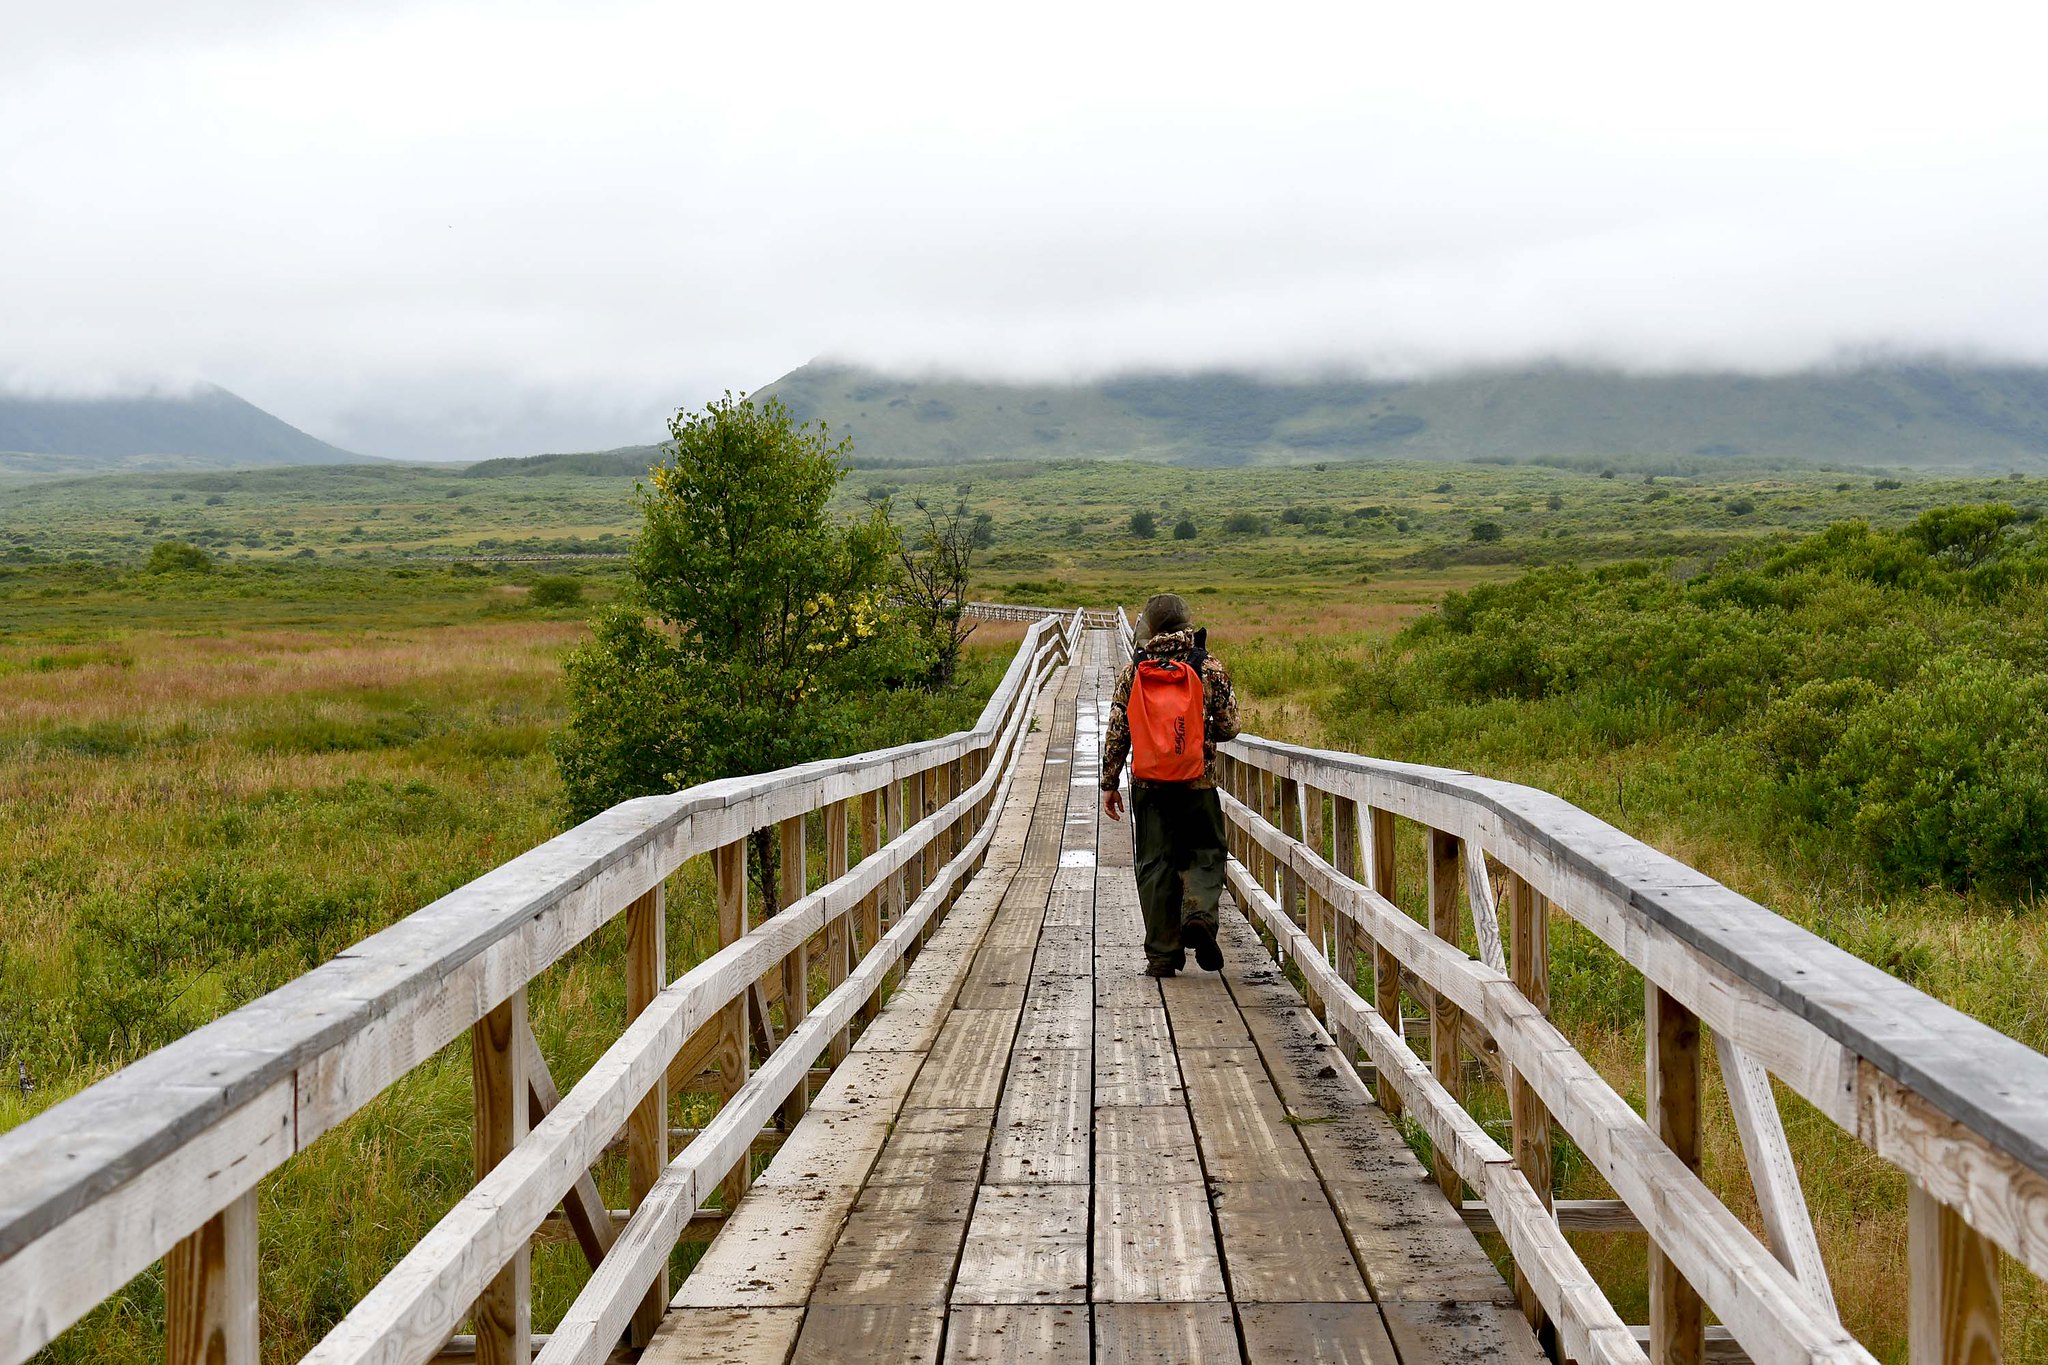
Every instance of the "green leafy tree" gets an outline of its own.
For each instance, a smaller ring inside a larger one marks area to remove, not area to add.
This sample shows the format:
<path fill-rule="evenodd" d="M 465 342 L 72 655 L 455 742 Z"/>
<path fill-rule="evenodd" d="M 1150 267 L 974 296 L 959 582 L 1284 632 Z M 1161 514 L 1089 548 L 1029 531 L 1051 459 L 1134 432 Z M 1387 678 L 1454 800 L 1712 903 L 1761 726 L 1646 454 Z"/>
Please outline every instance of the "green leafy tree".
<path fill-rule="evenodd" d="M 831 443 L 826 430 L 798 424 L 778 400 L 758 406 L 728 395 L 697 413 L 683 411 L 672 420 L 670 454 L 636 493 L 645 521 L 630 564 L 633 589 L 627 602 L 598 616 L 592 642 L 572 652 L 566 663 L 571 718 L 553 745 L 572 811 L 583 818 L 629 797 L 669 791 L 714 779 L 769 771 L 842 751 L 858 735 L 861 705 L 873 691 L 921 675 L 928 665 L 917 639 L 887 613 L 898 540 L 881 507 L 847 523 L 833 519 L 826 506 L 845 473 L 849 442 Z M 763 830 L 754 837 L 754 867 L 765 906 L 776 909 L 773 838 Z"/>
<path fill-rule="evenodd" d="M 1196 538 L 1198 530 L 1191 517 L 1183 515 L 1176 524 L 1173 531 L 1173 538 L 1177 540 L 1190 540 Z"/>
<path fill-rule="evenodd" d="M 1132 513 L 1128 523 L 1130 533 L 1133 537 L 1148 539 L 1154 537 L 1157 531 L 1157 519 L 1153 512 L 1141 509 Z"/>

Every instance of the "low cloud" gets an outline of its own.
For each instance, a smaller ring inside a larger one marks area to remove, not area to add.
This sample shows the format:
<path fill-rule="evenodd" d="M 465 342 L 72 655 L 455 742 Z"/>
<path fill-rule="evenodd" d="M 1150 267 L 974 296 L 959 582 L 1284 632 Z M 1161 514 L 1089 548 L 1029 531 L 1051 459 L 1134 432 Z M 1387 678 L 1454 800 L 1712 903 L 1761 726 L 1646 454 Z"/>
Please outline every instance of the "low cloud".
<path fill-rule="evenodd" d="M 1557 359 L 1635 369 L 1788 369 L 1889 349 L 2048 362 L 2048 106 L 2035 95 L 2041 21 L 2002 4 L 1952 6 L 1937 29 L 1862 6 L 1724 6 L 1709 30 L 1692 16 L 1618 5 L 1438 10 L 1282 6 L 1257 12 L 1062 6 L 1005 14 L 939 6 L 722 15 L 673 6 L 257 5 L 47 7 L 0 61 L 1 384 L 57 390 L 214 380 L 335 443 L 374 454 L 453 458 L 656 439 L 665 413 L 824 355 L 881 366 L 1039 379 L 1198 366 L 1401 374 Z"/>

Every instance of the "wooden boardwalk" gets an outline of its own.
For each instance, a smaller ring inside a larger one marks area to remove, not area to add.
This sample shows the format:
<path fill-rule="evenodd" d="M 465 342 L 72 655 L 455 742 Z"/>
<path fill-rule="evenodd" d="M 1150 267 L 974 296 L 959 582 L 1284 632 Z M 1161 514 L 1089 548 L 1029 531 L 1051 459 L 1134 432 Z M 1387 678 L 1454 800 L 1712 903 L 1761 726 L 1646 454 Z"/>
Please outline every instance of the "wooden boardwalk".
<path fill-rule="evenodd" d="M 1536 1362 L 1543 1358 L 1510 1288 L 1232 905 L 1224 913 L 1224 972 L 1145 977 L 1128 824 L 1100 820 L 1095 776 L 1116 640 L 1091 630 L 1080 657 L 1045 695 L 985 865 L 687 1278 L 644 1360 L 652 1362 L 916 1361 L 981 1362 Z"/>
<path fill-rule="evenodd" d="M 1836 1308 L 1866 1286 L 1832 1281 L 1778 1093 L 1794 1094 L 1905 1183 L 1903 1218 L 1858 1224 L 1858 1235 L 1903 1238 L 1912 1365 L 1987 1365 L 2023 1357 L 2000 1300 L 2008 1279 L 2048 1279 L 2048 1060 L 1549 793 L 1469 773 L 1241 736 L 1219 751 L 1230 857 L 1222 974 L 1145 977 L 1128 825 L 1098 820 L 1096 774 L 1109 685 L 1134 642 L 1123 613 L 993 606 L 975 612 L 1026 622 L 1018 651 L 972 729 L 624 802 L 485 873 L 289 982 L 0 1135 L 0 1365 L 25 1363 L 161 1258 L 167 1362 L 258 1365 L 275 1305 L 261 1304 L 261 1183 L 466 1034 L 472 1069 L 475 1180 L 302 1357 L 309 1365 L 602 1365 L 602 1361 L 1253 1361 L 1876 1365 Z M 1549 1019 L 1552 929 L 1566 920 L 1644 983 L 1644 1092 L 1624 1097 Z M 610 924 L 624 930 L 625 1023 L 602 1055 L 575 1073 L 545 1055 L 527 1017 L 528 989 Z M 666 951 L 664 887 L 695 859 L 714 887 L 720 947 L 677 974 Z M 1641 1238 L 1647 1323 L 1623 1318 L 1566 1234 Z M 571 1303 L 534 1322 L 533 1245 L 572 1236 L 591 1270 Z M 1613 1197 L 1557 1199 L 1560 1138 Z M 1742 1158 L 1733 1185 L 1702 1170 L 1710 1123 Z M 776 849 L 772 906 L 749 869 L 765 834 Z M 1513 1260 L 1510 1286 L 1467 1228 L 1490 1229 Z M 711 1236 L 699 1263 L 672 1282 L 676 1246 Z M 700 1126 L 675 1128 L 678 1092 Z M 1726 1106 L 1703 1103 L 1712 1066 Z"/>

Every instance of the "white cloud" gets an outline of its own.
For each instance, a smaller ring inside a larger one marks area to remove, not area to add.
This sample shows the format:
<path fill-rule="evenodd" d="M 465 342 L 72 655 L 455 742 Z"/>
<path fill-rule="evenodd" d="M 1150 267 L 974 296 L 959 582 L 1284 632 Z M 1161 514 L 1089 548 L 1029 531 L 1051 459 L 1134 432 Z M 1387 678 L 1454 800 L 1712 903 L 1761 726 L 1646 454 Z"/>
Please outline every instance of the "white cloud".
<path fill-rule="evenodd" d="M 1948 349 L 2048 360 L 2048 111 L 2033 66 L 2047 24 L 2022 5 L 1727 4 L 1708 10 L 1633 5 L 960 7 L 386 4 L 106 3 L 37 9 L 0 54 L 0 376 L 19 386 L 216 380 L 323 436 L 380 454 L 469 455 L 652 438 L 664 409 L 763 381 L 815 355 L 1036 376 L 1155 366 L 1430 368 L 1559 356 L 1632 366 L 1796 367 L 1859 348 Z"/>

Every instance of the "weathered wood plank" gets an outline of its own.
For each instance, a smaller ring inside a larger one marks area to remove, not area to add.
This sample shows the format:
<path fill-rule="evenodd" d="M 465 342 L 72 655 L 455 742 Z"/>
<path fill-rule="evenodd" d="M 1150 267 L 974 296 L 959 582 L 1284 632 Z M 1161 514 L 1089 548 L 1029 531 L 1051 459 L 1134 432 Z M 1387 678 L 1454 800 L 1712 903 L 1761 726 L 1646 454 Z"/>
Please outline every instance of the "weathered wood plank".
<path fill-rule="evenodd" d="M 1206 1168 L 1212 1179 L 1228 1181 L 1314 1181 L 1314 1172 L 1255 1049 L 1248 1045 L 1241 1048 L 1211 1048 L 1182 1057 L 1189 1106 Z"/>
<path fill-rule="evenodd" d="M 1352 1260 L 1342 1230 L 1320 1183 L 1310 1180 L 1227 1180 L 1219 1183 L 1214 1204 L 1232 1298 L 1236 1303 L 1368 1302 L 1370 1298 L 1363 1277 Z"/>
<path fill-rule="evenodd" d="M 1183 1303 L 1225 1300 L 1226 1295 L 1206 1191 L 1201 1185 L 1134 1185 L 1096 1184 L 1094 1190 L 1092 1297 L 1096 1303 Z"/>
<path fill-rule="evenodd" d="M 1231 1308 L 1227 1303 L 1134 1303 L 1098 1303 L 1094 1308 L 1095 1365 L 1158 1365 L 1162 1362 L 1174 1362 L 1178 1365 L 1237 1365 L 1242 1360 Z"/>
<path fill-rule="evenodd" d="M 1265 1365 L 1401 1365 L 1377 1306 L 1370 1303 L 1241 1303 L 1238 1308 L 1247 1358 Z"/>
<path fill-rule="evenodd" d="M 1096 1183 L 1115 1185 L 1199 1185 L 1204 1178 L 1194 1132 L 1186 1106 L 1174 1104 L 1141 1108 L 1108 1107 L 1096 1109 L 1094 1168 Z"/>
<path fill-rule="evenodd" d="M 888 1142 L 867 1181 L 871 1186 L 947 1184 L 979 1181 L 989 1144 L 995 1111 L 984 1108 L 905 1108 L 890 1133 Z"/>
<path fill-rule="evenodd" d="M 1082 1304 L 1088 1301 L 1090 1188 L 1085 1184 L 1011 1185 L 982 1185 L 977 1197 L 951 1298 L 953 1304 Z"/>
<path fill-rule="evenodd" d="M 956 1305 L 948 1315 L 944 1360 L 950 1365 L 1085 1365 L 1090 1361 L 1089 1309 L 1084 1305 L 1049 1304 L 1045 1305 Z"/>
<path fill-rule="evenodd" d="M 1087 1183 L 1089 1176 L 1090 1116 L 1092 1097 L 1091 1052 L 1085 1049 L 1028 1051 L 1020 1044 L 1012 1059 L 988 1157 L 986 1180 L 990 1183 Z"/>
<path fill-rule="evenodd" d="M 1103 1008 L 1095 1014 L 1095 1103 L 1099 1105 L 1136 1106 L 1172 1104 L 1181 1098 L 1181 1081 L 1165 1010 L 1157 1005 L 1147 1008 Z"/>
<path fill-rule="evenodd" d="M 943 1308 L 919 1304 L 818 1304 L 808 1310 L 790 1365 L 911 1365 L 938 1360 L 944 1321 Z"/>
<path fill-rule="evenodd" d="M 799 1307 L 766 1308 L 680 1308 L 669 1313 L 641 1358 L 641 1365 L 784 1365 L 800 1333 L 804 1310 Z"/>

